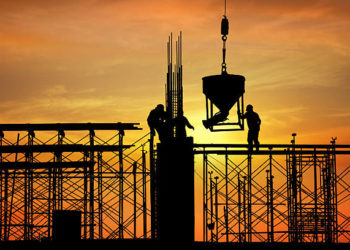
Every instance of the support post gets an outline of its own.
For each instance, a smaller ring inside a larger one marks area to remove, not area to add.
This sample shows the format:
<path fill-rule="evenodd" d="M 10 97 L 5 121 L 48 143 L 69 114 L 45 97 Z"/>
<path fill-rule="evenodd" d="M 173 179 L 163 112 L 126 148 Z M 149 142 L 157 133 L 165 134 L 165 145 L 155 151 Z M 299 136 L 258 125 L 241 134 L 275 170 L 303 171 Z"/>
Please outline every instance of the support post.
<path fill-rule="evenodd" d="M 318 179 L 317 172 L 317 164 L 316 151 L 316 147 L 314 150 L 313 160 L 314 170 L 314 218 L 315 222 L 314 235 L 314 242 L 317 243 L 318 243 L 318 221 L 319 223 L 318 216 L 318 196 L 317 187 L 318 189 L 317 182 L 317 177 Z"/>
<path fill-rule="evenodd" d="M 146 240 L 148 236 L 147 233 L 147 187 L 146 165 L 146 153 L 143 145 L 142 150 L 142 190 L 143 188 L 142 195 L 142 203 L 143 221 L 143 236 Z"/>
<path fill-rule="evenodd" d="M 214 195 L 215 201 L 215 225 L 216 229 L 215 240 L 217 243 L 219 240 L 219 211 L 218 206 L 219 208 L 218 199 L 218 176 L 216 176 L 214 177 L 215 183 L 214 181 L 215 197 Z"/>
<path fill-rule="evenodd" d="M 94 155 L 95 153 L 93 149 L 92 150 L 91 148 L 89 157 L 90 159 L 89 176 L 90 183 L 89 198 L 89 207 L 90 213 L 89 224 L 90 222 L 89 230 L 90 234 L 89 239 L 92 240 L 94 239 L 94 192 Z M 89 133 L 90 141 L 90 145 L 92 149 L 94 145 L 94 140 L 95 134 L 94 130 L 91 129 Z"/>
<path fill-rule="evenodd" d="M 270 147 L 269 150 L 270 150 L 269 159 L 269 175 L 270 173 L 269 180 L 269 185 L 270 191 L 269 189 L 270 199 L 270 221 L 271 219 L 270 228 L 270 242 L 273 243 L 274 241 L 274 198 L 273 179 L 274 177 L 272 171 L 273 171 L 272 156 L 272 147 Z"/>
<path fill-rule="evenodd" d="M 99 223 L 98 223 L 99 239 L 103 239 L 103 198 L 102 179 L 103 178 L 102 171 L 103 163 L 102 152 L 98 152 L 97 156 L 98 158 L 98 219 Z"/>
<path fill-rule="evenodd" d="M 251 178 L 252 172 L 251 166 L 252 162 L 252 157 L 250 153 L 248 155 L 248 163 L 247 170 L 248 168 L 247 179 L 247 187 L 248 185 L 247 196 L 248 207 L 247 215 L 248 233 L 248 242 L 252 242 L 252 182 Z"/>
<path fill-rule="evenodd" d="M 243 222 L 244 226 L 243 233 L 244 238 L 243 242 L 246 242 L 247 240 L 247 207 L 247 178 L 245 175 L 243 178 Z"/>
<path fill-rule="evenodd" d="M 207 168 L 207 155 L 205 152 L 203 155 L 203 240 L 207 242 L 208 241 L 207 232 L 208 228 L 207 227 L 208 220 L 207 218 L 208 208 L 207 188 L 208 182 L 207 177 L 208 173 Z"/>
<path fill-rule="evenodd" d="M 267 242 L 269 243 L 271 242 L 270 235 L 270 211 L 271 207 L 270 200 L 270 189 L 269 184 L 270 186 L 269 174 L 269 170 L 266 170 L 266 206 L 267 210 L 266 217 L 267 224 L 266 222 L 267 236 Z"/>
<path fill-rule="evenodd" d="M 3 215 L 3 205 L 4 207 L 3 200 L 3 174 L 1 168 L 0 170 L 0 240 L 3 240 L 3 235 L 4 223 L 2 219 Z M 0 146 L 2 146 L 3 142 L 3 133 L 4 132 L 0 131 Z M 3 160 L 2 151 L 1 153 L 0 151 L 0 164 Z"/>
<path fill-rule="evenodd" d="M 241 187 L 242 185 L 240 177 L 240 173 L 238 173 L 238 239 L 239 243 L 242 243 L 242 233 L 241 226 L 242 222 L 241 218 L 242 214 L 242 207 L 241 209 L 242 203 L 241 196 L 242 196 L 241 192 Z"/>
<path fill-rule="evenodd" d="M 124 237 L 124 226 L 123 217 L 124 211 L 123 213 L 124 197 L 124 189 L 123 185 L 124 183 L 124 179 L 123 172 L 124 174 L 123 165 L 123 151 L 122 147 L 120 147 L 119 152 L 119 217 L 118 221 L 119 223 L 119 239 L 123 239 Z M 125 132 L 121 131 L 119 133 L 119 146 L 122 146 L 123 144 L 123 137 L 124 133 Z"/>
<path fill-rule="evenodd" d="M 87 221 L 88 215 L 88 178 L 87 167 L 84 167 L 83 174 L 84 182 L 83 189 L 84 187 L 83 202 L 83 239 L 86 240 L 87 238 L 87 229 L 88 225 Z M 89 158 L 88 152 L 84 152 L 84 162 L 87 162 L 88 156 Z"/>
<path fill-rule="evenodd" d="M 136 239 L 137 229 L 137 180 L 136 176 L 137 166 L 137 162 L 134 162 L 133 165 L 133 225 L 134 223 L 133 228 L 134 232 L 133 233 L 133 238 Z"/>
<path fill-rule="evenodd" d="M 170 240 L 177 246 L 186 246 L 190 247 L 194 241 L 194 163 L 193 138 L 187 138 L 184 140 L 176 140 L 165 143 L 158 144 L 158 152 L 157 167 L 159 167 L 159 181 L 160 193 L 159 197 L 160 201 L 160 215 L 161 221 L 159 233 L 161 243 L 167 244 L 168 246 Z M 181 179 L 179 179 L 179 175 L 175 173 L 180 173 Z M 181 232 L 181 237 L 175 237 L 180 234 Z"/>
<path fill-rule="evenodd" d="M 229 184 L 228 181 L 228 154 L 226 154 L 225 157 L 225 208 L 226 206 L 224 217 L 225 215 L 225 222 L 226 238 L 226 242 L 230 241 L 229 240 L 229 236 L 228 221 L 228 194 L 228 188 Z"/>

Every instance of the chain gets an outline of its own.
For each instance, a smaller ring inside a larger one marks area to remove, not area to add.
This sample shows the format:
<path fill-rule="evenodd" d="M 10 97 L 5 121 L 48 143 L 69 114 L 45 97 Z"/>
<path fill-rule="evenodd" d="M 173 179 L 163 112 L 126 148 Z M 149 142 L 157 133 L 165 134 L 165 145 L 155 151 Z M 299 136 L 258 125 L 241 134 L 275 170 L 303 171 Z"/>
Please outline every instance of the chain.
<path fill-rule="evenodd" d="M 221 32 L 223 44 L 223 53 L 222 70 L 222 74 L 226 74 L 227 73 L 226 56 L 226 44 L 227 36 L 229 32 L 229 25 L 228 20 L 226 16 L 226 0 L 225 1 L 225 9 L 223 18 L 221 22 Z"/>
<path fill-rule="evenodd" d="M 226 43 L 227 37 L 225 34 L 223 37 L 222 35 L 223 47 L 223 54 L 222 69 L 222 73 L 227 73 L 226 57 Z"/>

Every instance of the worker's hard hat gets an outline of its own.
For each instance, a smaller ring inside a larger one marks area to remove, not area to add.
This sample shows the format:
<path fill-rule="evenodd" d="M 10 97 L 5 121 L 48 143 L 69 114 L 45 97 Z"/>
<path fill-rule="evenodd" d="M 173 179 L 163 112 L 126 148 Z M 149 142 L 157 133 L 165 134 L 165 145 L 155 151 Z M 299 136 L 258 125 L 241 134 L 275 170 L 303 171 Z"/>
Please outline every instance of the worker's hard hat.
<path fill-rule="evenodd" d="M 156 108 L 159 109 L 165 110 L 164 109 L 164 105 L 160 104 L 158 104 Z"/>
<path fill-rule="evenodd" d="M 246 110 L 253 110 L 253 106 L 250 104 L 246 106 Z"/>

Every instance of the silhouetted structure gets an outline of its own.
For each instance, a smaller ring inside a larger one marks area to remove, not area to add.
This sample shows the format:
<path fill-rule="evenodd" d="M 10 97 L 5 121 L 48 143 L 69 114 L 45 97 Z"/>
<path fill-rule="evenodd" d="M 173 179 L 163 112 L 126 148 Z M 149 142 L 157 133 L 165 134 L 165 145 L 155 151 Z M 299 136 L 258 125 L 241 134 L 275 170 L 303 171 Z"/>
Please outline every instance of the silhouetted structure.
<path fill-rule="evenodd" d="M 164 246 L 168 246 L 170 241 L 172 245 L 181 246 L 188 246 L 194 243 L 194 223 L 195 219 L 194 214 L 194 169 L 193 142 L 193 138 L 186 138 L 183 140 L 175 140 L 168 143 L 159 143 L 157 149 L 157 178 L 159 194 L 158 213 L 158 238 Z"/>
<path fill-rule="evenodd" d="M 320 242 L 333 243 L 338 242 L 339 231 L 337 223 L 338 219 L 337 202 L 337 180 L 336 167 L 335 140 L 331 141 L 333 146 L 327 153 L 321 155 L 314 151 L 313 154 L 306 154 L 296 149 L 294 140 L 292 140 L 293 146 L 288 150 L 287 159 L 288 211 L 289 209 L 288 226 L 290 231 L 289 242 L 304 242 L 308 237 L 315 242 Z M 303 177 L 307 169 L 313 171 L 313 192 L 312 196 L 303 188 Z"/>
<path fill-rule="evenodd" d="M 151 194 L 152 214 L 151 219 L 152 235 L 152 239 L 163 239 L 163 242 L 170 237 L 172 231 L 171 227 L 176 227 L 176 224 L 171 226 L 166 223 L 161 224 L 161 219 L 170 216 L 170 212 L 172 208 L 170 201 L 162 190 L 171 190 L 168 186 L 173 180 L 170 176 L 169 172 L 171 167 L 167 165 L 168 158 L 164 157 L 167 155 L 174 161 L 182 159 L 174 156 L 171 157 L 172 153 L 176 151 L 175 146 L 182 142 L 184 143 L 186 136 L 185 126 L 189 124 L 187 118 L 183 117 L 183 98 L 182 75 L 182 34 L 181 31 L 176 42 L 175 57 L 175 65 L 173 65 L 173 45 L 172 32 L 167 43 L 167 80 L 165 88 L 165 93 L 166 113 L 164 121 L 164 135 L 161 144 L 157 144 L 157 149 L 154 148 L 154 139 L 152 134 L 150 140 L 150 161 L 151 183 Z"/>
<path fill-rule="evenodd" d="M 202 240 L 210 242 L 254 242 L 327 243 L 348 242 L 350 234 L 346 228 L 349 226 L 349 216 L 345 210 L 344 204 L 350 197 L 349 186 L 344 178 L 349 172 L 349 167 L 336 174 L 336 155 L 349 154 L 350 145 L 336 145 L 334 140 L 328 145 L 297 145 L 294 139 L 290 145 L 277 144 L 267 145 L 260 145 L 263 150 L 246 154 L 247 145 L 241 144 L 194 144 L 195 154 L 203 157 L 203 173 L 201 177 L 203 181 L 203 233 Z M 267 179 L 264 186 L 263 179 Z M 240 156 L 245 156 L 243 160 Z M 339 209 L 340 205 L 344 209 Z"/>
<path fill-rule="evenodd" d="M 53 211 L 76 210 L 81 211 L 82 239 L 111 239 L 136 238 L 150 238 L 150 208 L 148 194 L 150 178 L 150 170 L 146 165 L 146 152 L 143 148 L 149 144 L 144 137 L 138 140 L 140 144 L 136 149 L 130 150 L 133 145 L 124 144 L 124 134 L 130 130 L 138 130 L 137 124 L 127 123 L 71 123 L 67 124 L 0 124 L 0 229 L 0 241 L 17 240 L 40 240 L 53 238 L 54 216 Z M 135 157 L 135 150 L 140 154 Z M 17 140 L 12 141 L 18 133 Z M 138 226 L 142 229 L 136 230 Z"/>
<path fill-rule="evenodd" d="M 176 46 L 176 59 L 175 67 L 173 67 L 172 44 L 172 34 L 169 38 L 167 49 L 168 64 L 168 68 L 166 90 L 166 109 L 170 133 L 169 139 L 164 141 L 157 145 L 157 159 L 150 161 L 155 164 L 154 181 L 154 186 L 155 194 L 153 197 L 154 210 L 152 219 L 154 227 L 151 229 L 155 230 L 154 236 L 158 239 L 164 247 L 170 243 L 178 246 L 183 245 L 190 246 L 194 241 L 194 169 L 193 146 L 193 139 L 186 136 L 186 127 L 194 129 L 187 119 L 183 114 L 183 98 L 182 75 L 182 36 L 180 32 Z M 178 184 L 181 178 L 181 185 Z"/>
<path fill-rule="evenodd" d="M 55 243 L 52 239 L 68 241 L 79 238 L 81 225 L 82 231 L 80 247 L 124 248 L 185 247 L 192 246 L 196 248 L 269 247 L 281 248 L 288 246 L 280 243 L 337 243 L 341 241 L 350 242 L 350 216 L 347 211 L 350 198 L 350 186 L 345 179 L 350 174 L 350 165 L 337 174 L 336 155 L 350 155 L 350 145 L 336 145 L 334 138 L 329 145 L 319 145 L 295 144 L 295 133 L 291 144 L 276 144 L 260 145 L 261 150 L 253 152 L 245 150 L 252 144 L 193 144 L 193 138 L 187 137 L 185 127 L 192 127 L 183 113 L 182 60 L 182 37 L 180 32 L 176 46 L 176 62 L 173 68 L 172 35 L 168 42 L 168 68 L 166 90 L 166 113 L 161 104 L 147 117 L 152 135 L 147 134 L 131 144 L 124 145 L 125 131 L 139 129 L 136 123 L 80 123 L 58 124 L 0 124 L 0 245 L 7 241 L 22 241 L 24 247 L 43 245 L 50 247 Z M 244 130 L 244 117 L 250 124 L 249 114 L 242 115 L 245 77 L 227 74 L 225 57 L 226 53 L 225 44 L 228 32 L 226 13 L 222 21 L 223 49 L 222 75 L 203 77 L 203 91 L 207 97 L 207 119 L 204 124 L 213 131 Z M 197 214 L 197 222 L 202 219 L 202 238 L 195 242 L 195 204 L 194 193 L 202 194 L 202 218 Z M 238 123 L 225 123 L 230 110 L 237 103 Z M 197 156 L 202 158 L 203 171 L 201 175 L 193 166 Z M 95 134 L 100 130 L 108 131 L 113 134 L 106 139 Z M 195 173 L 202 186 L 202 192 L 195 192 Z M 158 131 L 161 143 L 154 145 L 154 130 Z M 213 114 L 213 104 L 219 109 L 219 113 Z M 149 146 L 149 163 L 145 148 Z M 16 141 L 14 135 L 9 133 L 18 133 Z M 257 134 L 250 137 L 257 140 Z M 26 133 L 21 138 L 19 132 Z M 46 136 L 39 137 L 44 131 Z"/>
<path fill-rule="evenodd" d="M 79 211 L 63 210 L 54 210 L 52 214 L 52 233 L 53 237 L 52 237 L 54 241 L 61 242 L 70 243 L 79 241 L 81 238 L 81 212 Z"/>
<path fill-rule="evenodd" d="M 172 139 L 182 135 L 184 131 L 181 131 L 179 135 L 178 130 L 179 128 L 177 127 L 179 124 L 175 122 L 176 118 L 183 114 L 183 97 L 182 74 L 182 34 L 181 31 L 179 35 L 175 45 L 175 63 L 173 66 L 173 49 L 172 32 L 169 38 L 167 45 L 167 59 L 168 67 L 167 78 L 165 99 L 166 105 L 166 111 L 167 115 L 168 123 L 170 130 L 169 138 Z"/>
<path fill-rule="evenodd" d="M 336 145 L 334 140 L 330 145 L 311 145 L 285 144 L 260 145 L 261 151 L 247 154 L 247 144 L 192 144 L 192 139 L 188 138 L 183 142 L 160 143 L 156 152 L 144 136 L 131 152 L 140 151 L 137 160 L 133 160 L 129 150 L 130 146 L 123 143 L 124 132 L 138 128 L 131 124 L 88 124 L 4 124 L 0 125 L 0 205 L 1 222 L 0 227 L 1 241 L 53 239 L 53 210 L 80 210 L 81 214 L 82 239 L 158 239 L 185 244 L 194 241 L 194 163 L 195 157 L 201 157 L 203 166 L 203 217 L 197 216 L 197 220 L 203 219 L 203 237 L 199 241 L 212 242 L 315 242 L 350 242 L 350 218 L 347 211 L 350 194 L 349 177 L 350 167 L 336 170 L 336 155 L 350 155 L 350 145 Z M 100 138 L 99 130 L 110 130 L 112 136 L 107 139 Z M 146 149 L 150 145 L 150 165 L 146 164 Z M 19 131 L 26 134 L 13 140 Z M 79 132 L 81 136 L 72 141 L 74 135 Z M 53 135 L 49 140 L 43 140 L 49 133 Z"/>

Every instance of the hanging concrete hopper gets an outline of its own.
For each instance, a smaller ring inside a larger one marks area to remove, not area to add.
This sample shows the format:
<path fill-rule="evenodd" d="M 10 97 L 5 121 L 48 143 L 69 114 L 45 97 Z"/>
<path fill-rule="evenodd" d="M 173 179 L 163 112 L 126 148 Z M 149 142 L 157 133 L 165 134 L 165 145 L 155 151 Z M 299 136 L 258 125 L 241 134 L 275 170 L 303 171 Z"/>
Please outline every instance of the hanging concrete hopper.
<path fill-rule="evenodd" d="M 226 44 L 229 27 L 228 20 L 226 16 L 226 8 L 225 13 L 221 23 L 221 32 L 223 44 L 222 54 L 221 75 L 215 75 L 203 77 L 203 92 L 206 97 L 206 120 L 203 120 L 204 127 L 213 131 L 225 131 L 244 130 L 244 123 L 242 118 L 243 110 L 243 97 L 245 90 L 245 77 L 239 75 L 227 74 L 226 53 Z M 229 113 L 232 108 L 237 102 L 237 122 L 228 121 Z M 215 108 L 217 111 L 213 112 Z"/>
<path fill-rule="evenodd" d="M 215 75 L 203 77 L 203 92 L 206 96 L 221 112 L 228 113 L 231 109 L 236 103 L 243 95 L 245 91 L 245 79 L 243 76 L 239 75 L 225 74 L 220 75 Z"/>
<path fill-rule="evenodd" d="M 224 73 L 220 75 L 214 75 L 203 77 L 203 92 L 206 97 L 206 114 L 207 119 L 202 121 L 204 126 L 212 131 L 225 131 L 244 130 L 244 123 L 240 116 L 243 111 L 243 97 L 245 90 L 245 77 L 240 75 L 236 75 Z M 229 121 L 229 111 L 236 105 L 237 109 L 238 118 L 236 122 Z"/>

